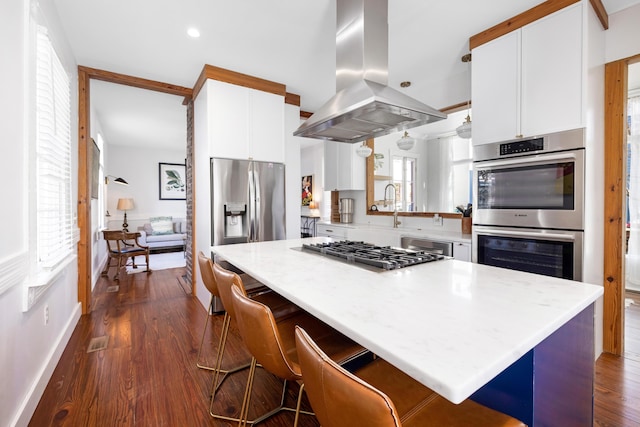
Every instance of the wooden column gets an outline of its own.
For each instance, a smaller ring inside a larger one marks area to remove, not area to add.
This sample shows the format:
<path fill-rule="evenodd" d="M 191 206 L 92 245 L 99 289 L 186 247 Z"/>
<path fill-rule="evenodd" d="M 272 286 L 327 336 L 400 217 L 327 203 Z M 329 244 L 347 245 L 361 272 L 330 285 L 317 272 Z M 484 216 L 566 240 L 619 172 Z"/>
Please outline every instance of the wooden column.
<path fill-rule="evenodd" d="M 91 163 L 89 157 L 90 153 L 88 141 L 90 137 L 90 77 L 86 71 L 79 67 L 78 72 L 78 173 L 78 195 L 77 218 L 80 235 L 78 246 L 78 299 L 82 307 L 82 314 L 91 313 L 91 276 L 92 272 L 91 265 L 92 261 L 91 240 L 91 220 L 90 172 L 89 167 Z"/>
<path fill-rule="evenodd" d="M 623 244 L 626 225 L 624 211 L 626 203 L 626 165 L 624 160 L 626 156 L 626 126 L 627 60 L 620 60 L 605 65 L 605 153 L 604 236 L 604 284 L 603 341 L 603 351 L 622 356 L 624 349 L 624 266 L 625 248 Z"/>

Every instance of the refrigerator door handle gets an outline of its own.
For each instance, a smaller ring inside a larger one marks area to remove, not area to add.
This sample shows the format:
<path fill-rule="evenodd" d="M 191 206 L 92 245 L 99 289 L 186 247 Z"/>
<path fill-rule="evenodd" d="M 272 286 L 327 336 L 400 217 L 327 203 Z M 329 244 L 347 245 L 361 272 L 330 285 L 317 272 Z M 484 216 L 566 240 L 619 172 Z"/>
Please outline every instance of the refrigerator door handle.
<path fill-rule="evenodd" d="M 255 201 L 256 191 L 254 179 L 255 179 L 255 173 L 251 164 L 248 171 L 249 201 L 249 227 L 248 238 L 249 242 L 254 242 L 256 239 L 256 226 L 255 222 L 256 218 L 256 206 Z"/>
<path fill-rule="evenodd" d="M 255 211 L 253 215 L 253 220 L 255 223 L 254 237 L 256 242 L 260 240 L 261 232 L 260 213 L 262 212 L 261 201 L 261 193 L 260 174 L 254 172 L 254 196 L 253 200 L 254 206 Z"/>

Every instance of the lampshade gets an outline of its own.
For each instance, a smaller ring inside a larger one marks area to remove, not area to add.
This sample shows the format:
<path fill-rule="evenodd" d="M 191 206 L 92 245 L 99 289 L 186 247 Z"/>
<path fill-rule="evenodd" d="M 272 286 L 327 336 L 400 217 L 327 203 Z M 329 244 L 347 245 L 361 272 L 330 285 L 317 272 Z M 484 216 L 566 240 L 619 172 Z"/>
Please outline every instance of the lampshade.
<path fill-rule="evenodd" d="M 119 200 L 118 198 L 117 209 L 120 210 L 124 210 L 124 211 L 133 209 L 134 207 L 134 202 L 132 198 L 120 198 Z"/>
<path fill-rule="evenodd" d="M 457 134 L 460 138 L 469 139 L 471 138 L 472 130 L 472 125 L 471 120 L 469 115 L 468 114 L 464 123 L 455 129 Z"/>
<path fill-rule="evenodd" d="M 414 138 L 410 136 L 409 135 L 407 131 L 405 131 L 404 134 L 396 143 L 399 149 L 404 150 L 408 150 L 412 149 L 415 145 L 415 138 Z"/>
<path fill-rule="evenodd" d="M 356 149 L 356 154 L 361 157 L 365 158 L 370 156 L 372 153 L 372 148 L 368 147 L 363 141 L 363 144 Z"/>

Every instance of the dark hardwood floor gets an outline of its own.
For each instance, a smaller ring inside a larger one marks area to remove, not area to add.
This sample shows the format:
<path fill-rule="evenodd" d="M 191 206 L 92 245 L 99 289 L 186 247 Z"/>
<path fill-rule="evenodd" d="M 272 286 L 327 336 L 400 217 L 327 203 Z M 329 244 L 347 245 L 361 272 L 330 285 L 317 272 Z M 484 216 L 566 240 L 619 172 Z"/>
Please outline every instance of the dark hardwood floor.
<path fill-rule="evenodd" d="M 107 288 L 118 283 L 101 278 L 94 289 L 94 312 L 81 318 L 30 422 L 31 426 L 224 426 L 235 424 L 212 419 L 209 414 L 209 397 L 212 374 L 195 366 L 198 349 L 205 321 L 205 311 L 180 280 L 185 269 L 171 269 L 123 276 L 118 292 L 107 292 Z M 634 294 L 635 303 L 627 309 L 627 350 L 624 358 L 602 355 L 596 364 L 595 409 L 595 426 L 640 426 L 640 295 Z M 234 416 L 238 413 L 246 380 L 246 370 L 231 376 L 222 386 L 216 399 L 215 412 Z M 281 382 L 262 370 L 258 370 L 250 417 L 278 404 Z M 250 361 L 236 330 L 232 328 L 226 362 Z M 292 413 L 283 413 L 260 424 L 269 427 L 291 426 L 293 422 Z M 216 343 L 223 316 L 214 316 L 206 344 L 210 349 Z M 90 339 L 107 335 L 109 345 L 103 350 L 87 353 Z M 314 417 L 302 415 L 299 427 L 319 426 Z M 288 394 L 287 403 L 294 406 L 297 388 L 294 384 Z M 212 366 L 215 355 L 210 350 L 208 361 Z M 306 397 L 303 406 L 309 409 Z"/>
<path fill-rule="evenodd" d="M 608 354 L 601 355 L 596 364 L 595 405 L 595 426 L 640 426 L 640 293 L 627 292 L 626 298 L 630 299 L 634 302 L 625 309 L 625 350 L 624 357 L 619 357 Z"/>

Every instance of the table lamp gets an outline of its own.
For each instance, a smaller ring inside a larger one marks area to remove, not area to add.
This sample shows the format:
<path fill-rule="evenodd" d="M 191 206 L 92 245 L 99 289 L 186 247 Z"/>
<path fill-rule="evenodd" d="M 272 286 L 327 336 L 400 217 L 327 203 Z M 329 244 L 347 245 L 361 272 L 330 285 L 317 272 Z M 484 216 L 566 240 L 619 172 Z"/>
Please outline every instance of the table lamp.
<path fill-rule="evenodd" d="M 312 201 L 311 201 L 309 205 L 309 212 L 311 216 L 317 216 L 319 217 L 320 215 L 318 202 Z"/>
<path fill-rule="evenodd" d="M 134 208 L 134 202 L 132 198 L 119 198 L 118 201 L 117 205 L 117 209 L 120 210 L 124 211 L 124 220 L 122 226 L 123 231 L 128 232 L 127 214 L 126 211 Z"/>

